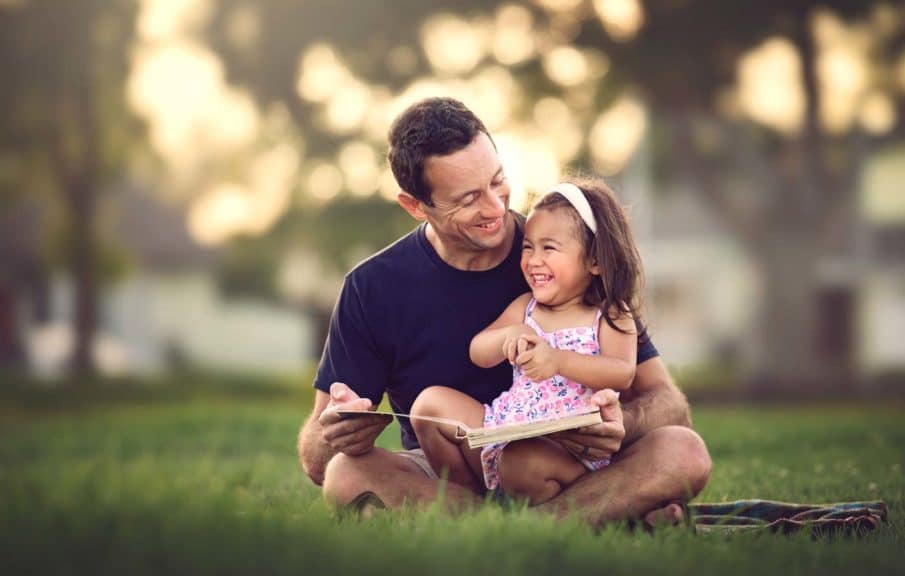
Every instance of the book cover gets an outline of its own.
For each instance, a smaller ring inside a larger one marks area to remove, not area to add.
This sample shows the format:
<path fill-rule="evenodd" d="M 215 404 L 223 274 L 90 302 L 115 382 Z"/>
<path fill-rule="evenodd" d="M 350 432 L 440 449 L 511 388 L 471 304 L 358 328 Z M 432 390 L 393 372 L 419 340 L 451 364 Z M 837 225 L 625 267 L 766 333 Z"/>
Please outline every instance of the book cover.
<path fill-rule="evenodd" d="M 419 419 L 448 425 L 456 427 L 456 437 L 467 441 L 470 449 L 479 448 L 487 445 L 536 437 L 558 432 L 602 423 L 598 408 L 594 406 L 588 406 L 586 411 L 578 412 L 552 419 L 531 421 L 495 427 L 472 428 L 459 421 L 453 419 L 415 416 L 385 411 L 347 410 L 339 410 L 340 417 L 354 417 L 359 415 L 374 414 L 386 415 L 412 419 Z"/>

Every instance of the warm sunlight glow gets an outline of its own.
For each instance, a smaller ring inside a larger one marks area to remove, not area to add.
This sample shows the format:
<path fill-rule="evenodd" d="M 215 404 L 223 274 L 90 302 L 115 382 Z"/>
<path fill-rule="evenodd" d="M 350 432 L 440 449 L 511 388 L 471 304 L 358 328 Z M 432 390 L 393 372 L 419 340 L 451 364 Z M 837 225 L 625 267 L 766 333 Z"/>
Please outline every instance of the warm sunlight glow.
<path fill-rule="evenodd" d="M 221 184 L 211 189 L 196 199 L 190 208 L 188 220 L 189 229 L 195 239 L 205 245 L 216 245 L 225 241 L 233 235 L 241 231 L 249 210 L 249 196 L 246 190 L 234 184 Z"/>
<path fill-rule="evenodd" d="M 593 4 L 595 12 L 608 35 L 617 42 L 626 42 L 633 39 L 643 25 L 645 20 L 643 8 L 639 0 L 594 0 Z"/>
<path fill-rule="evenodd" d="M 453 14 L 441 13 L 427 20 L 421 30 L 421 42 L 428 61 L 434 70 L 442 74 L 462 74 L 471 71 L 484 58 L 486 51 L 486 37 L 477 26 Z"/>
<path fill-rule="evenodd" d="M 270 229 L 289 207 L 294 184 L 297 180 L 299 162 L 295 148 L 287 144 L 279 144 L 253 158 L 249 168 L 247 187 L 236 183 L 223 183 L 216 185 L 200 196 L 191 204 L 188 220 L 189 230 L 199 242 L 208 245 L 220 244 L 239 234 L 261 234 Z"/>
<path fill-rule="evenodd" d="M 558 13 L 574 11 L 582 4 L 583 0 L 534 0 L 535 4 L 551 12 Z"/>
<path fill-rule="evenodd" d="M 133 109 L 149 123 L 150 139 L 155 150 L 173 166 L 177 173 L 190 170 L 199 158 L 208 154 L 228 154 L 248 145 L 257 137 L 260 121 L 258 110 L 248 93 L 230 88 L 225 83 L 222 63 L 211 51 L 191 41 L 180 41 L 160 44 L 136 51 L 127 87 L 128 100 Z"/>
<path fill-rule="evenodd" d="M 354 79 L 350 79 L 337 87 L 330 98 L 324 110 L 326 123 L 329 130 L 337 134 L 348 134 L 360 128 L 366 117 L 372 102 L 371 91 L 367 85 Z"/>
<path fill-rule="evenodd" d="M 513 132 L 505 132 L 498 134 L 495 138 L 500 157 L 508 179 L 511 193 L 510 204 L 514 209 L 524 212 L 529 208 L 528 204 L 531 197 L 553 186 L 559 181 L 560 171 L 553 145 L 538 132 L 524 129 Z"/>
<path fill-rule="evenodd" d="M 737 66 L 737 102 L 740 110 L 753 120 L 787 134 L 797 133 L 801 128 L 804 119 L 805 103 L 800 56 L 791 42 L 785 38 L 775 37 L 767 40 L 741 57 Z"/>
<path fill-rule="evenodd" d="M 297 92 L 302 99 L 312 102 L 324 102 L 333 96 L 338 86 L 344 85 L 352 75 L 331 46 L 324 44 L 315 44 L 308 48 L 301 57 L 299 63 L 296 87 Z"/>
<path fill-rule="evenodd" d="M 326 202 L 331 200 L 337 196 L 341 191 L 343 187 L 343 176 L 341 171 L 333 164 L 323 161 L 315 161 L 310 164 L 310 170 L 305 180 L 304 189 L 307 196 L 319 202 Z"/>
<path fill-rule="evenodd" d="M 466 103 L 485 124 L 492 131 L 502 128 L 510 119 L 513 110 L 517 108 L 522 97 L 521 88 L 519 84 L 507 69 L 499 66 L 493 66 L 481 70 L 474 77 L 467 81 L 471 93 L 467 98 Z"/>
<path fill-rule="evenodd" d="M 554 82 L 564 87 L 573 87 L 588 79 L 590 72 L 590 67 L 587 59 L 581 51 L 572 46 L 560 46 L 551 50 L 544 55 L 542 62 L 544 72 Z"/>
<path fill-rule="evenodd" d="M 865 98 L 858 115 L 858 119 L 860 124 L 864 130 L 873 135 L 877 136 L 885 134 L 892 130 L 895 126 L 897 121 L 897 114 L 894 102 L 888 95 L 876 92 Z"/>
<path fill-rule="evenodd" d="M 391 169 L 387 165 L 381 173 L 379 181 L 379 193 L 381 197 L 390 202 L 396 203 L 397 199 L 397 196 L 400 190 Z"/>
<path fill-rule="evenodd" d="M 344 175 L 346 187 L 353 195 L 366 197 L 371 195 L 377 190 L 380 173 L 377 154 L 371 146 L 362 141 L 353 141 L 343 146 L 338 155 L 338 164 Z"/>
<path fill-rule="evenodd" d="M 629 97 L 622 97 L 615 104 L 598 116 L 589 136 L 589 144 L 596 167 L 605 175 L 610 175 L 621 171 L 629 160 L 644 136 L 647 126 L 647 113 L 645 108 L 637 101 Z"/>
<path fill-rule="evenodd" d="M 142 0 L 137 25 L 138 36 L 145 41 L 159 41 L 164 39 L 177 37 L 199 29 L 207 23 L 212 13 L 212 2 L 208 0 Z"/>
<path fill-rule="evenodd" d="M 514 4 L 505 4 L 497 9 L 495 21 L 495 31 L 493 35 L 491 48 L 494 58 L 500 63 L 506 66 L 516 65 L 527 60 L 535 54 L 535 36 L 533 30 L 533 15 L 527 8 Z"/>
<path fill-rule="evenodd" d="M 849 27 L 835 14 L 827 10 L 820 10 L 814 16 L 812 24 L 817 50 L 816 70 L 821 98 L 819 102 L 819 115 L 822 126 L 831 133 L 838 134 L 847 132 L 858 117 L 860 104 L 869 88 L 870 79 L 869 54 L 871 39 L 869 30 L 865 27 L 854 25 Z"/>
<path fill-rule="evenodd" d="M 255 156 L 250 166 L 248 179 L 251 197 L 247 217 L 243 225 L 243 231 L 257 235 L 268 231 L 290 207 L 293 189 L 298 178 L 299 158 L 295 148 L 288 144 L 279 144 Z"/>
<path fill-rule="evenodd" d="M 545 97 L 536 102 L 533 109 L 533 116 L 535 124 L 552 141 L 554 152 L 559 162 L 565 164 L 576 158 L 582 147 L 584 138 L 583 132 L 574 114 L 567 104 L 562 99 L 551 97 Z"/>

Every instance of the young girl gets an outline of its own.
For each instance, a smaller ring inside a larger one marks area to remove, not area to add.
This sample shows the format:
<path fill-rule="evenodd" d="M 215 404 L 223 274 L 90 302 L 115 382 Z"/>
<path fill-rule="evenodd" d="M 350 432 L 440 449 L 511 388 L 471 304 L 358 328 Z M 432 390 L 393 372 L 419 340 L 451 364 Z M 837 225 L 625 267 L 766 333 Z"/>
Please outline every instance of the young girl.
<path fill-rule="evenodd" d="M 537 202 L 527 220 L 521 262 L 522 271 L 531 290 L 511 303 L 499 318 L 472 339 L 469 353 L 473 362 L 486 369 L 507 360 L 514 366 L 513 386 L 487 406 L 456 390 L 443 387 L 426 388 L 412 406 L 412 415 L 454 418 L 471 427 L 490 427 L 563 416 L 590 404 L 590 396 L 599 389 L 627 390 L 634 377 L 637 340 L 635 320 L 638 316 L 641 275 L 640 260 L 625 215 L 613 193 L 603 183 L 581 182 L 559 184 Z M 554 497 L 588 471 L 608 465 L 610 459 L 592 460 L 575 455 L 553 437 L 540 437 L 471 450 L 452 426 L 412 419 L 412 423 L 422 449 L 436 472 L 447 468 L 450 480 L 470 487 L 478 493 L 499 487 L 512 496 L 527 498 L 533 506 Z"/>

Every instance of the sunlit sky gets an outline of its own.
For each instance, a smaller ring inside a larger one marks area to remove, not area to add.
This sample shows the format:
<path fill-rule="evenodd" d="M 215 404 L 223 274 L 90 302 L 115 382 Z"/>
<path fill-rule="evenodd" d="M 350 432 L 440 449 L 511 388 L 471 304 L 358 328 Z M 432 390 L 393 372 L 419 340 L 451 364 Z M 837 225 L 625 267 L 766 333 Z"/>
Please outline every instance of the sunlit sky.
<path fill-rule="evenodd" d="M 320 129 L 345 139 L 334 157 L 305 157 L 305 137 L 281 108 L 262 109 L 244 88 L 227 82 L 223 62 L 202 35 L 219 3 L 213 0 L 141 0 L 127 96 L 134 111 L 148 124 L 151 145 L 170 170 L 173 199 L 187 204 L 190 231 L 204 244 L 219 244 L 238 234 L 264 234 L 294 202 L 325 203 L 343 194 L 394 199 L 397 191 L 384 159 L 386 133 L 394 117 L 407 105 L 426 96 L 448 95 L 461 99 L 482 118 L 494 134 L 514 190 L 513 205 L 522 209 L 529 195 L 552 185 L 587 145 L 594 170 L 606 175 L 622 172 L 645 137 L 651 120 L 647 105 L 629 88 L 604 109 L 593 107 L 594 95 L 607 83 L 611 60 L 603 51 L 573 44 L 578 21 L 593 20 L 616 42 L 631 42 L 645 25 L 644 6 L 639 0 L 533 0 L 547 17 L 537 18 L 524 4 L 506 3 L 491 13 L 469 17 L 441 11 L 420 25 L 418 46 L 398 45 L 386 54 L 388 67 L 409 82 L 397 91 L 371 81 L 350 66 L 338 47 L 322 41 L 308 46 L 299 55 L 295 83 L 298 98 L 310 109 Z M 849 24 L 827 10 L 816 12 L 811 23 L 817 50 L 817 71 L 821 92 L 819 121 L 830 133 L 844 133 L 857 127 L 875 135 L 887 132 L 899 121 L 889 87 L 880 85 L 870 57 L 885 30 L 896 30 L 896 12 L 879 9 L 866 21 Z M 801 59 L 790 39 L 776 36 L 765 38 L 738 59 L 735 82 L 721 96 L 719 109 L 790 136 L 799 133 L 805 117 Z M 259 15 L 255 4 L 242 4 L 225 16 L 228 39 L 239 48 L 252 46 L 259 38 Z M 530 103 L 516 67 L 535 60 L 559 92 Z M 905 92 L 905 54 L 891 75 Z M 413 76 L 420 52 L 433 71 L 428 76 Z"/>

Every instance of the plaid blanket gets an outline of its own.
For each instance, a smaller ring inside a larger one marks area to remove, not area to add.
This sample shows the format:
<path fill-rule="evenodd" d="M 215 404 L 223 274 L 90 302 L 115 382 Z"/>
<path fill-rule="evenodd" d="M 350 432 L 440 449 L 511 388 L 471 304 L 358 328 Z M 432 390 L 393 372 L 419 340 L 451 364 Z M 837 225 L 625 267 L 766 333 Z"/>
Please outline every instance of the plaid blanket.
<path fill-rule="evenodd" d="M 688 503 L 689 521 L 697 533 L 752 531 L 767 531 L 787 534 L 808 529 L 813 537 L 830 534 L 863 535 L 875 529 L 887 519 L 887 504 L 882 501 L 846 502 L 823 504 L 798 504 L 766 500 L 741 500 L 724 503 Z"/>

